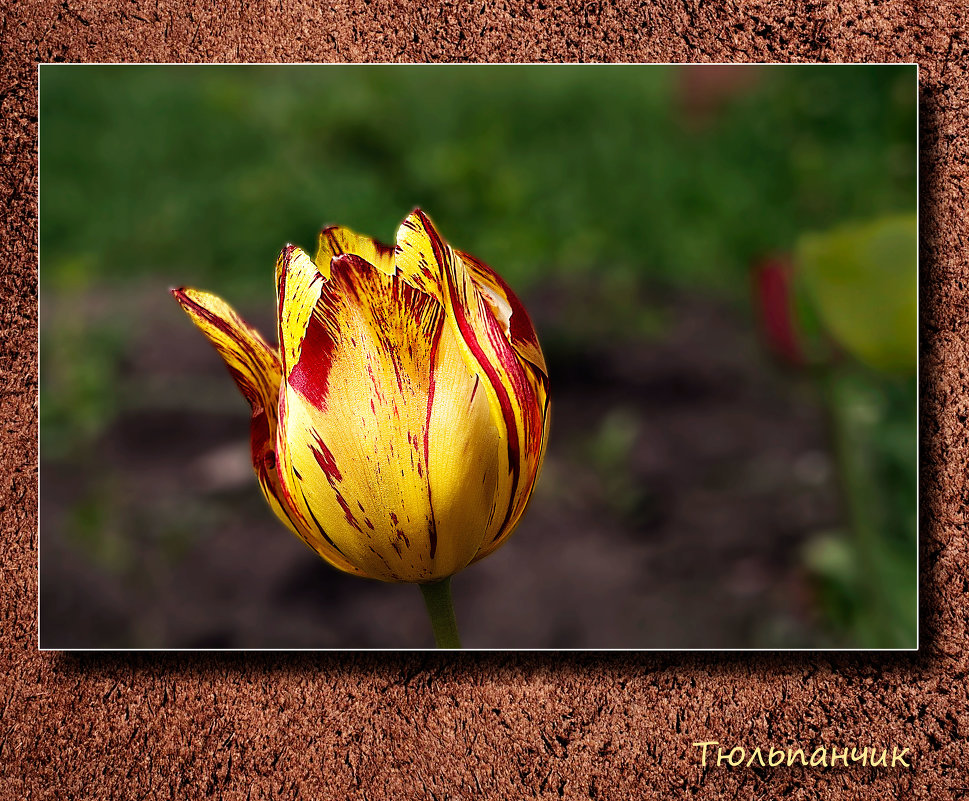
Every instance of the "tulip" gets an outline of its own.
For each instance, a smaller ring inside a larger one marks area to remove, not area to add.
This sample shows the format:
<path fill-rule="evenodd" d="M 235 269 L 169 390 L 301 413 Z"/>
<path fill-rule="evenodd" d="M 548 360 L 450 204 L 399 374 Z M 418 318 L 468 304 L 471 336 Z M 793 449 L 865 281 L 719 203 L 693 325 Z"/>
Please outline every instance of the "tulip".
<path fill-rule="evenodd" d="M 423 212 L 417 209 L 401 224 L 393 248 L 338 226 L 322 230 L 314 259 L 294 245 L 284 248 L 276 264 L 278 351 L 217 296 L 191 289 L 173 289 L 172 294 L 221 355 L 251 409 L 251 455 L 260 487 L 274 513 L 326 562 L 345 572 L 384 581 L 438 586 L 455 573 L 495 551 L 507 540 L 525 510 L 541 465 L 548 434 L 548 381 L 546 364 L 531 321 L 516 295 L 488 265 L 448 245 Z"/>
<path fill-rule="evenodd" d="M 752 270 L 755 308 L 759 313 L 762 332 L 770 348 L 782 362 L 795 367 L 804 367 L 807 363 L 807 358 L 802 340 L 803 336 L 796 314 L 792 263 L 784 255 L 764 259 L 754 264 Z"/>

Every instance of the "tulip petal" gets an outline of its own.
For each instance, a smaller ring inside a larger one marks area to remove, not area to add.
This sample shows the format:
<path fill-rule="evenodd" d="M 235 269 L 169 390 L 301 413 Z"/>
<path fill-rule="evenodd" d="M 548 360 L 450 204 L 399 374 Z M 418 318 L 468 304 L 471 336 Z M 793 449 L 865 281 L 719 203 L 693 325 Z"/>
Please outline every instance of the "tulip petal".
<path fill-rule="evenodd" d="M 502 323 L 510 343 L 520 356 L 534 365 L 547 377 L 548 373 L 546 364 L 534 326 L 524 306 L 500 275 L 485 263 L 462 251 L 457 251 L 478 287 L 485 296 L 492 310 Z"/>
<path fill-rule="evenodd" d="M 253 467 L 262 491 L 271 509 L 298 536 L 319 552 L 310 540 L 307 528 L 301 525 L 286 502 L 278 476 L 276 450 L 277 409 L 281 374 L 280 362 L 276 351 L 224 301 L 215 295 L 188 288 L 172 289 L 172 294 L 190 318 L 215 347 L 251 408 L 250 442 Z M 349 572 L 358 572 L 344 560 L 330 558 L 326 553 L 319 553 L 337 567 Z"/>
<path fill-rule="evenodd" d="M 460 344 L 446 322 L 443 307 L 432 297 L 375 267 L 355 253 L 334 257 L 318 294 L 302 263 L 295 279 L 317 297 L 292 363 L 284 356 L 285 383 L 281 392 L 279 444 L 282 483 L 325 531 L 335 547 L 369 576 L 388 581 L 431 581 L 459 571 L 476 555 L 485 534 L 480 522 L 493 516 L 498 467 L 498 436 L 478 376 L 467 368 Z M 289 290 L 284 269 L 281 341 L 291 320 L 304 318 L 302 310 L 287 307 L 304 302 L 299 292 Z"/>
<path fill-rule="evenodd" d="M 329 279 L 329 263 L 321 271 L 301 248 L 289 244 L 281 253 L 276 263 L 278 333 L 282 374 L 287 375 L 289 370 L 299 360 L 299 348 L 325 280 Z"/>
<path fill-rule="evenodd" d="M 321 230 L 318 240 L 318 246 L 314 261 L 321 273 L 328 276 L 331 259 L 344 254 L 356 255 L 375 267 L 384 274 L 393 275 L 395 271 L 394 262 L 394 248 L 341 226 L 330 226 Z"/>
<path fill-rule="evenodd" d="M 536 399 L 542 403 L 542 425 L 539 442 L 534 436 L 537 432 L 537 428 L 532 428 L 533 436 L 527 448 L 531 451 L 533 471 L 528 473 L 532 481 L 523 489 L 527 493 L 525 503 L 519 505 L 512 517 L 507 521 L 496 537 L 479 552 L 474 561 L 478 561 L 497 549 L 513 531 L 524 512 L 531 495 L 530 490 L 541 467 L 548 438 L 550 420 L 547 367 L 534 326 L 524 306 L 500 275 L 486 264 L 473 256 L 461 251 L 456 251 L 495 316 L 501 324 L 512 347 L 524 361 L 522 367 Z"/>
<path fill-rule="evenodd" d="M 505 511 L 492 518 L 478 560 L 498 547 L 511 532 L 523 512 L 540 468 L 548 433 L 548 385 L 544 359 L 528 317 L 510 289 L 478 261 L 463 258 L 447 244 L 424 213 L 417 208 L 398 230 L 396 267 L 405 282 L 440 300 L 469 370 L 479 378 L 489 399 L 492 416 L 506 447 L 502 449 L 496 507 Z"/>
<path fill-rule="evenodd" d="M 222 299 L 212 294 L 189 288 L 171 289 L 172 294 L 193 322 L 211 342 L 225 362 L 238 387 L 253 408 L 273 409 L 276 404 L 280 378 L 280 369 L 277 355 L 256 330 L 250 326 Z"/>

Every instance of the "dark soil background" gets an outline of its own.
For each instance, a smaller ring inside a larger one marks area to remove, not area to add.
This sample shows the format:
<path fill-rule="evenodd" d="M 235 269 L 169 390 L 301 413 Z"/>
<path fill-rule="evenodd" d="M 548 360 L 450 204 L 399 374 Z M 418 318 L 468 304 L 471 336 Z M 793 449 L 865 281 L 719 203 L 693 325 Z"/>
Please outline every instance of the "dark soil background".
<path fill-rule="evenodd" d="M 0 83 L 4 271 L 2 289 L 3 535 L 0 541 L 0 798 L 442 798 L 496 797 L 638 798 L 965 799 L 969 742 L 967 703 L 969 600 L 966 529 L 967 287 L 967 53 L 965 9 L 953 2 L 838 3 L 759 2 L 740 10 L 732 4 L 446 5 L 432 13 L 385 3 L 208 9 L 194 3 L 2 3 Z M 922 256 L 921 647 L 919 654 L 773 657 L 765 655 L 482 656 L 478 655 L 65 655 L 37 650 L 37 127 L 36 63 L 75 60 L 359 60 L 368 59 L 748 60 L 919 61 L 921 95 Z M 692 743 L 705 740 L 748 747 L 866 746 L 910 748 L 912 768 L 702 768 Z"/>
<path fill-rule="evenodd" d="M 820 407 L 811 394 L 774 366 L 747 317 L 717 301 L 683 297 L 651 297 L 643 293 L 642 306 L 658 306 L 673 323 L 659 337 L 593 338 L 585 349 L 548 353 L 553 385 L 553 428 L 543 473 L 525 520 L 506 547 L 453 580 L 465 646 L 484 648 L 685 648 L 808 647 L 829 643 L 800 554 L 810 535 L 839 524 L 839 503 Z M 423 603 L 414 587 L 362 581 L 330 569 L 285 530 L 268 511 L 252 475 L 248 447 L 248 412 L 218 358 L 159 289 L 138 299 L 142 327 L 118 387 L 159 387 L 108 427 L 85 457 L 42 462 L 41 645 L 54 648 L 131 647 L 226 648 L 425 647 L 433 645 Z M 594 287 L 547 290 L 530 304 L 540 330 L 601 307 Z M 180 399 L 213 392 L 212 411 L 186 413 Z"/>

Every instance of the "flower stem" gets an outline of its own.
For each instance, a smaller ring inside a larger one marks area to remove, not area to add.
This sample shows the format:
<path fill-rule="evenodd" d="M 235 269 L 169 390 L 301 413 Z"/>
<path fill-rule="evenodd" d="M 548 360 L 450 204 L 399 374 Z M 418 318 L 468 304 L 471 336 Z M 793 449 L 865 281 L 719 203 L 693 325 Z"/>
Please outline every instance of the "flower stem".
<path fill-rule="evenodd" d="M 461 648 L 461 645 L 454 612 L 450 586 L 450 576 L 439 581 L 419 585 L 430 617 L 437 648 Z"/>
<path fill-rule="evenodd" d="M 829 369 L 822 377 L 822 388 L 827 405 L 835 459 L 838 471 L 848 525 L 854 535 L 859 567 L 859 587 L 864 607 L 861 612 L 878 643 L 888 642 L 884 638 L 892 638 L 890 622 L 885 616 L 891 608 L 891 598 L 885 594 L 891 579 L 885 576 L 885 547 L 880 540 L 878 521 L 874 516 L 879 506 L 878 489 L 871 460 L 870 441 L 877 433 L 871 430 L 871 422 L 866 426 L 853 419 L 851 405 L 851 387 L 846 376 Z"/>

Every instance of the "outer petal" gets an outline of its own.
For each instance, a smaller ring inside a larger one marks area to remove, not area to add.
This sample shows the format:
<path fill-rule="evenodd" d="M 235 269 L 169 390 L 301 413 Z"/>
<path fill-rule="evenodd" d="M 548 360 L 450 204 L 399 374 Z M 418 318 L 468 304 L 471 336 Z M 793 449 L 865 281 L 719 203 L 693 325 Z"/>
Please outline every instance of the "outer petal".
<path fill-rule="evenodd" d="M 189 288 L 177 288 L 170 291 L 193 322 L 211 342 L 225 362 L 233 378 L 253 409 L 273 409 L 276 404 L 280 379 L 280 366 L 276 352 L 268 345 L 257 331 L 250 326 L 226 303 L 219 297 L 209 293 Z"/>
<path fill-rule="evenodd" d="M 430 581 L 459 571 L 476 555 L 493 509 L 498 467 L 498 438 L 478 376 L 469 370 L 440 304 L 434 298 L 377 269 L 355 254 L 333 257 L 327 280 L 312 276 L 299 255 L 288 256 L 295 280 L 303 289 L 289 289 L 289 267 L 283 268 L 281 342 L 294 332 L 292 321 L 305 319 L 302 306 L 309 297 L 315 305 L 295 352 L 285 345 L 283 371 L 286 379 L 280 397 L 281 427 L 278 435 L 282 482 L 306 516 L 314 518 L 336 549 L 370 576 L 389 581 Z"/>
<path fill-rule="evenodd" d="M 495 273 L 476 260 L 462 257 L 443 240 L 425 214 L 417 209 L 405 220 L 398 232 L 396 266 L 403 280 L 438 299 L 445 309 L 449 325 L 456 338 L 468 368 L 480 379 L 489 399 L 491 415 L 505 446 L 500 450 L 498 490 L 495 501 L 495 512 L 476 559 L 494 550 L 513 529 L 524 510 L 540 468 L 547 437 L 548 399 L 545 363 L 529 320 L 514 294 Z"/>
<path fill-rule="evenodd" d="M 308 541 L 307 533 L 286 503 L 278 477 L 275 447 L 277 423 L 276 419 L 281 372 L 279 359 L 275 350 L 227 304 L 215 295 L 192 289 L 172 289 L 172 294 L 199 329 L 204 333 L 222 357 L 239 388 L 250 404 L 252 411 L 250 435 L 253 467 L 265 498 L 273 511 L 301 539 Z M 331 563 L 344 570 L 355 572 L 349 564 L 330 559 Z"/>
<path fill-rule="evenodd" d="M 501 545 L 514 529 L 524 512 L 543 460 L 548 438 L 550 419 L 549 408 L 548 373 L 544 356 L 533 324 L 524 306 L 500 275 L 486 264 L 467 253 L 457 251 L 471 277 L 495 316 L 502 325 L 509 342 L 520 358 L 522 368 L 537 400 L 542 404 L 542 425 L 540 442 L 532 438 L 525 454 L 529 469 L 525 476 L 530 476 L 525 502 L 519 506 L 497 537 L 483 547 L 474 561 L 478 561 Z"/>
<path fill-rule="evenodd" d="M 503 325 L 510 344 L 521 357 L 536 367 L 547 377 L 548 373 L 546 364 L 534 326 L 525 308 L 505 281 L 488 265 L 469 254 L 457 251 L 474 281 Z"/>
<path fill-rule="evenodd" d="M 282 376 L 286 375 L 299 358 L 299 349 L 313 311 L 322 290 L 324 281 L 329 278 L 329 264 L 324 265 L 324 270 L 320 270 L 302 249 L 289 244 L 281 253 L 276 263 L 278 333 Z"/>

